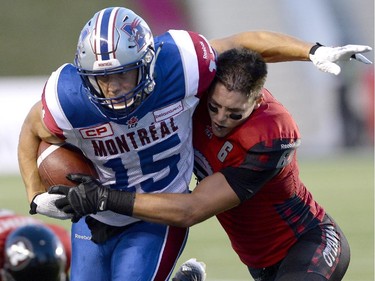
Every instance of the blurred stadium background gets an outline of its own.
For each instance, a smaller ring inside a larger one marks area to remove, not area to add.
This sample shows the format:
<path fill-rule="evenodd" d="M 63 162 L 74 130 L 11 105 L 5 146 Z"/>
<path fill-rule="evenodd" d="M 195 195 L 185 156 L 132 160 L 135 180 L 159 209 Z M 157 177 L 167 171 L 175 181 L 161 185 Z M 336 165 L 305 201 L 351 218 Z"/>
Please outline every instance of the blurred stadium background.
<path fill-rule="evenodd" d="M 50 1 L 2 0 L 2 14 L 0 18 L 0 172 L 0 207 L 11 208 L 26 215 L 28 209 L 24 189 L 18 173 L 16 150 L 20 127 L 31 105 L 38 100 L 44 83 L 50 73 L 63 63 L 72 62 L 79 33 L 83 25 L 97 10 L 109 6 L 126 6 L 135 10 L 148 22 L 155 36 L 169 29 L 184 29 L 198 31 L 210 39 L 248 30 L 271 30 L 289 34 L 311 42 L 319 42 L 326 45 L 360 44 L 374 46 L 374 0 L 303 0 L 228 0 L 158 0 L 119 1 L 81 0 Z M 374 280 L 374 91 L 374 67 L 354 62 L 340 64 L 344 67 L 339 77 L 319 72 L 310 63 L 294 62 L 269 65 L 269 76 L 266 86 L 292 113 L 300 127 L 303 138 L 302 146 L 299 152 L 302 178 L 315 196 L 338 221 L 346 234 L 352 248 L 352 262 L 345 280 Z M 251 280 L 245 268 L 230 248 L 229 242 L 214 218 L 191 228 L 191 236 L 180 262 L 193 256 L 207 263 L 208 280 Z M 374 61 L 374 53 L 365 54 L 370 60 Z M 69 222 L 61 222 L 64 226 L 69 227 Z"/>

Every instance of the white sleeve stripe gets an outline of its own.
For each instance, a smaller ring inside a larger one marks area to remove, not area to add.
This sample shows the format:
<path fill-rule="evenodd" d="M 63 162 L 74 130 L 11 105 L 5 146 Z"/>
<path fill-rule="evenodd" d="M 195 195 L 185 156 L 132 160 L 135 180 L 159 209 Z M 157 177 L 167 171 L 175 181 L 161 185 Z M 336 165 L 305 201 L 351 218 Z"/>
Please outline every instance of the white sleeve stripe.
<path fill-rule="evenodd" d="M 62 70 L 67 64 L 65 64 L 62 66 L 54 72 L 52 74 L 48 80 L 46 85 L 45 92 L 44 97 L 45 95 L 45 101 L 49 110 L 52 114 L 53 111 L 53 118 L 59 128 L 63 130 L 66 129 L 71 128 L 71 124 L 70 123 L 67 119 L 61 108 L 58 95 L 57 86 L 59 79 L 58 79 Z"/>
<path fill-rule="evenodd" d="M 188 96 L 196 94 L 198 90 L 199 76 L 199 72 L 198 61 L 194 45 L 192 41 L 190 36 L 187 31 L 170 30 L 169 32 L 173 38 L 179 48 L 183 65 L 185 81 L 186 88 L 185 89 Z M 180 48 L 180 46 L 184 46 L 184 48 Z"/>

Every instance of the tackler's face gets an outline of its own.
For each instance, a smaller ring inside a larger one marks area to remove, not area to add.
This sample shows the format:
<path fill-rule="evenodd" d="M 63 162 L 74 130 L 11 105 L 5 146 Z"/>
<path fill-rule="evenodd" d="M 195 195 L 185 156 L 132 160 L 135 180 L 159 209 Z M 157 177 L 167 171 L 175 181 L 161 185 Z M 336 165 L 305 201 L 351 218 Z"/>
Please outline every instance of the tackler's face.
<path fill-rule="evenodd" d="M 255 101 L 251 99 L 249 100 L 247 96 L 237 91 L 229 91 L 222 83 L 218 82 L 210 93 L 207 106 L 211 120 L 211 123 L 213 134 L 218 137 L 225 137 L 235 128 L 243 123 L 248 118 L 255 108 L 259 107 L 261 99 Z"/>

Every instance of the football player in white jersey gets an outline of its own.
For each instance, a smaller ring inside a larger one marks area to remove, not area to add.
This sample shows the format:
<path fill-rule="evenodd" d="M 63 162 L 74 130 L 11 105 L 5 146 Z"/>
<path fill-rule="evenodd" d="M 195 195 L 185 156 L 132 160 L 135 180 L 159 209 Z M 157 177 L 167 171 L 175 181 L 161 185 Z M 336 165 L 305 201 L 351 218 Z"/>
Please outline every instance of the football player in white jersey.
<path fill-rule="evenodd" d="M 73 215 L 57 208 L 54 201 L 65 196 L 46 192 L 41 184 L 36 163 L 37 150 L 41 140 L 53 143 L 67 142 L 79 148 L 95 164 L 101 183 L 115 191 L 128 191 L 140 193 L 187 193 L 193 167 L 192 130 L 192 114 L 200 98 L 206 91 L 215 76 L 217 54 L 234 47 L 245 47 L 260 52 L 268 62 L 297 60 L 306 61 L 310 60 L 321 70 L 337 74 L 339 70 L 336 61 L 347 60 L 351 57 L 364 60 L 360 53 L 370 50 L 368 46 L 350 45 L 338 48 L 320 47 L 313 54 L 309 53 L 314 44 L 304 42 L 289 36 L 271 32 L 247 32 L 208 42 L 201 34 L 180 30 L 171 30 L 154 38 L 147 23 L 131 10 L 120 7 L 110 7 L 97 12 L 83 28 L 79 37 L 76 56 L 73 64 L 64 64 L 52 73 L 44 88 L 41 100 L 32 107 L 21 129 L 18 153 L 21 174 L 25 184 L 32 215 L 37 213 L 60 219 L 72 219 L 72 256 L 71 281 L 167 280 L 186 243 L 188 229 L 145 222 L 121 214 L 126 212 L 122 200 L 135 200 L 131 196 L 127 198 L 112 196 L 112 193 L 97 194 L 86 176 L 74 175 L 67 176 L 73 181 L 88 187 L 83 197 L 96 196 L 98 204 Z"/>

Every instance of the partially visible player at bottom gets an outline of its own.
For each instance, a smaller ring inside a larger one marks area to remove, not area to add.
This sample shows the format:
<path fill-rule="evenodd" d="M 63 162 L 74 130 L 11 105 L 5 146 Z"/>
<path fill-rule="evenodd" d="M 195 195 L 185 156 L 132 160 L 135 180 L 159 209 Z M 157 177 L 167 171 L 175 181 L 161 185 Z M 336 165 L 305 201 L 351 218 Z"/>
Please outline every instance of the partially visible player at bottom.
<path fill-rule="evenodd" d="M 181 265 L 179 269 L 176 273 L 172 281 L 204 281 L 206 278 L 206 274 L 205 270 L 206 266 L 205 263 L 197 261 L 195 258 L 192 258 L 187 261 Z"/>
<path fill-rule="evenodd" d="M 47 224 L 35 218 L 28 216 L 19 215 L 10 210 L 4 209 L 0 209 L 0 281 L 68 281 L 71 255 L 70 234 L 63 227 L 52 224 Z M 196 261 L 196 259 L 191 259 L 182 264 L 172 280 L 175 281 L 204 281 L 206 276 L 204 263 Z"/>
<path fill-rule="evenodd" d="M 64 281 L 69 280 L 68 273 L 70 266 L 70 258 L 71 252 L 70 239 L 70 235 L 63 227 L 56 225 L 46 224 L 39 220 L 28 216 L 18 215 L 9 210 L 0 209 L 0 281 Z"/>

